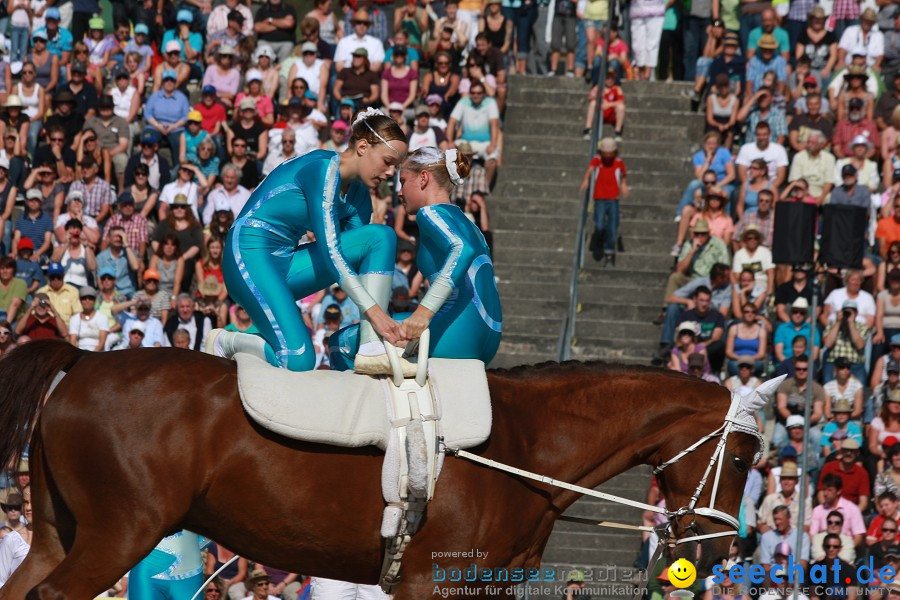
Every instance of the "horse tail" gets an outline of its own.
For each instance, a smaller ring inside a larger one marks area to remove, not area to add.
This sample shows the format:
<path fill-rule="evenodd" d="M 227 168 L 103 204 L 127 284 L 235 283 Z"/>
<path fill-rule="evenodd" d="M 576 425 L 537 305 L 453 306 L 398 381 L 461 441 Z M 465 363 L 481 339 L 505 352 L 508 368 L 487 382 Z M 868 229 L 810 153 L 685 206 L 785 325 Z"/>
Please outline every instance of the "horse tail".
<path fill-rule="evenodd" d="M 63 340 L 36 340 L 14 349 L 0 358 L 0 380 L 2 387 L 0 394 L 0 431 L 4 432 L 0 439 L 0 465 L 17 464 L 30 440 L 44 399 L 54 379 L 59 372 L 68 370 L 86 353 Z"/>

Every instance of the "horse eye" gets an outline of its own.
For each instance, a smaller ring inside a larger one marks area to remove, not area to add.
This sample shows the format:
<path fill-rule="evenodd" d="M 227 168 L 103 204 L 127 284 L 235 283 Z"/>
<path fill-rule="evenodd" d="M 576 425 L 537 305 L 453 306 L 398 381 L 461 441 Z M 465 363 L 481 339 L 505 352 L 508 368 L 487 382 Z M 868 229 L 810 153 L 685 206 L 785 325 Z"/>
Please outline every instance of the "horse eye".
<path fill-rule="evenodd" d="M 747 471 L 748 466 L 745 460 L 739 457 L 733 457 L 733 462 L 735 467 L 739 473 L 743 473 Z"/>

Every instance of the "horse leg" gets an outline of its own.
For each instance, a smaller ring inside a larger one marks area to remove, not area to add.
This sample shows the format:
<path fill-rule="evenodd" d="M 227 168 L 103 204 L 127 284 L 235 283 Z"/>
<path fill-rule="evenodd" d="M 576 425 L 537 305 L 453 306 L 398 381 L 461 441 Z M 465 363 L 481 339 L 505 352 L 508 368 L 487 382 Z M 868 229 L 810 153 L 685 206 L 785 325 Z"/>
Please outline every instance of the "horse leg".
<path fill-rule="evenodd" d="M 57 496 L 55 499 L 48 484 L 40 446 L 36 445 L 33 451 L 32 461 L 31 496 L 31 511 L 38 517 L 34 520 L 34 528 L 31 549 L 23 562 L 0 591 L 0 600 L 16 600 L 25 597 L 27 593 L 46 577 L 65 557 L 64 537 L 71 540 L 75 527 L 75 522 L 68 510 Z"/>
<path fill-rule="evenodd" d="M 103 524 L 80 525 L 73 545 L 61 563 L 40 583 L 25 596 L 26 600 L 92 600 L 99 594 L 115 585 L 125 572 L 147 555 L 153 548 L 156 539 L 163 536 L 152 531 L 141 532 L 133 525 L 130 529 L 126 523 L 113 523 L 108 520 Z"/>

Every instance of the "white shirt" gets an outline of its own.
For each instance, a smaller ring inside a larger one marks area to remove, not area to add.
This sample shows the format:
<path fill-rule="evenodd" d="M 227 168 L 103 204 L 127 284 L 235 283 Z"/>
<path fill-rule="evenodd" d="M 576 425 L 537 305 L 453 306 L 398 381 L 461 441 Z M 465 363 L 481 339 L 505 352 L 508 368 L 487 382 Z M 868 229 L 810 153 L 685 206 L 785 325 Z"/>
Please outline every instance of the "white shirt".
<path fill-rule="evenodd" d="M 410 133 L 408 151 L 412 152 L 420 148 L 427 146 L 432 146 L 437 147 L 438 145 L 435 132 L 432 127 L 428 127 L 424 133 L 419 133 L 414 130 Z"/>
<path fill-rule="evenodd" d="M 295 62 L 296 69 L 295 78 L 303 78 L 307 83 L 310 90 L 318 96 L 321 84 L 321 73 L 322 65 L 324 61 L 320 58 L 316 58 L 312 66 L 308 66 L 301 60 Z"/>
<path fill-rule="evenodd" d="M 95 219 L 91 216 L 82 214 L 79 220 L 81 220 L 83 227 L 87 228 L 88 227 L 98 229 L 99 227 Z M 65 211 L 58 216 L 54 224 L 54 228 L 64 227 L 68 221 L 74 218 Z"/>
<path fill-rule="evenodd" d="M 771 251 L 764 246 L 759 246 L 751 257 L 747 249 L 742 247 L 734 255 L 732 268 L 733 272 L 738 274 L 747 267 L 754 272 L 755 282 L 755 288 L 765 291 L 768 286 L 768 271 L 774 267 Z"/>
<path fill-rule="evenodd" d="M 352 52 L 358 48 L 365 48 L 368 53 L 368 59 L 370 63 L 380 63 L 384 61 L 385 55 L 383 44 L 379 39 L 369 35 L 365 35 L 361 38 L 353 34 L 342 38 L 338 43 L 334 57 L 334 63 L 343 63 L 344 67 L 348 67 L 352 60 Z"/>
<path fill-rule="evenodd" d="M 0 542 L 0 587 L 3 587 L 13 573 L 25 559 L 30 547 L 24 540 L 19 533 L 14 531 L 6 534 Z"/>
<path fill-rule="evenodd" d="M 318 130 L 314 127 L 313 122 L 325 123 L 328 119 L 319 111 L 314 108 L 302 124 L 294 126 L 295 136 L 296 134 L 295 152 L 299 157 L 319 148 L 319 137 Z"/>
<path fill-rule="evenodd" d="M 870 316 L 874 318 L 876 313 L 876 305 L 873 296 L 864 290 L 860 290 L 858 296 L 854 299 L 857 305 L 857 314 L 856 321 L 862 323 L 866 323 L 866 317 Z M 846 287 L 842 287 L 833 290 L 825 300 L 825 304 L 831 308 L 829 319 L 830 323 L 834 321 L 837 315 L 841 310 L 843 304 L 848 298 Z"/>
<path fill-rule="evenodd" d="M 883 33 L 879 31 L 877 25 L 873 25 L 873 27 L 865 38 L 860 25 L 851 25 L 844 30 L 839 42 L 839 48 L 844 49 L 846 53 L 845 65 L 851 65 L 853 52 L 858 48 L 865 48 L 867 56 L 867 63 L 869 66 L 873 65 L 878 57 L 884 55 L 884 37 Z"/>
<path fill-rule="evenodd" d="M 777 167 L 787 167 L 789 164 L 786 151 L 782 145 L 775 143 L 770 143 L 765 150 L 761 150 L 754 141 L 743 145 L 740 150 L 736 161 L 736 165 L 748 167 L 753 160 L 761 158 L 765 161 L 768 167 L 768 171 L 769 179 L 773 181 L 776 176 Z"/>
<path fill-rule="evenodd" d="M 150 316 L 146 321 L 143 321 L 145 334 L 141 346 L 146 347 L 166 346 L 166 342 L 163 325 L 161 321 L 155 317 Z M 132 323 L 136 319 L 127 319 L 122 329 L 123 335 L 121 341 L 114 349 L 118 350 L 127 349 L 129 345 L 129 335 Z"/>
<path fill-rule="evenodd" d="M 215 188 L 208 194 L 204 208 L 203 215 L 204 223 L 210 223 L 215 211 L 229 209 L 236 219 L 251 195 L 250 191 L 239 184 L 231 195 L 223 186 Z"/>
<path fill-rule="evenodd" d="M 187 322 L 182 322 L 176 312 L 177 322 L 176 332 L 179 329 L 184 329 L 189 333 L 190 339 L 188 349 L 194 349 L 196 337 L 198 333 L 194 316 L 192 315 Z M 201 335 L 200 349 L 204 347 L 207 335 L 211 329 L 211 321 L 207 318 L 202 319 L 203 327 L 203 331 Z M 163 347 L 173 347 L 167 335 L 163 336 Z"/>
<path fill-rule="evenodd" d="M 95 310 L 89 319 L 85 319 L 82 312 L 72 316 L 69 322 L 69 334 L 76 336 L 78 347 L 83 350 L 93 351 L 99 345 L 100 333 L 104 331 L 109 332 L 109 319 L 105 314 Z"/>
<path fill-rule="evenodd" d="M 114 113 L 115 115 L 127 120 L 130 114 L 131 104 L 136 91 L 136 89 L 130 84 L 123 93 L 117 86 L 113 86 L 110 94 L 113 100 L 114 106 Z"/>
<path fill-rule="evenodd" d="M 262 175 L 266 176 L 284 161 L 297 156 L 296 153 L 289 157 L 285 157 L 282 150 L 273 150 L 268 153 L 262 169 Z"/>
<path fill-rule="evenodd" d="M 187 198 L 188 203 L 194 213 L 195 217 L 199 220 L 200 217 L 198 209 L 198 196 L 199 186 L 192 181 L 182 184 L 178 179 L 165 185 L 162 189 L 158 200 L 171 206 L 177 194 L 184 194 Z"/>

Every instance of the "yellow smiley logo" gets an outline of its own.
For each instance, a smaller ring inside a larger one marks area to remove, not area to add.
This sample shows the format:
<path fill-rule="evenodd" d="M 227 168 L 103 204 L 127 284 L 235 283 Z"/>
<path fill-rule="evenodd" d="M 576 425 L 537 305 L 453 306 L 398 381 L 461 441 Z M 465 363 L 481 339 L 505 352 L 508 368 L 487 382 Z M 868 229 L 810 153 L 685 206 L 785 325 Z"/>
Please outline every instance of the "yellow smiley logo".
<path fill-rule="evenodd" d="M 669 568 L 669 577 L 672 584 L 678 588 L 686 588 L 692 585 L 696 579 L 696 570 L 693 564 L 687 560 L 682 558 L 674 562 Z"/>

